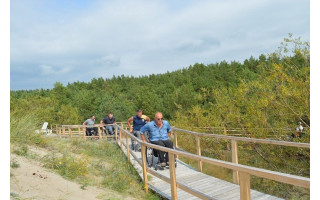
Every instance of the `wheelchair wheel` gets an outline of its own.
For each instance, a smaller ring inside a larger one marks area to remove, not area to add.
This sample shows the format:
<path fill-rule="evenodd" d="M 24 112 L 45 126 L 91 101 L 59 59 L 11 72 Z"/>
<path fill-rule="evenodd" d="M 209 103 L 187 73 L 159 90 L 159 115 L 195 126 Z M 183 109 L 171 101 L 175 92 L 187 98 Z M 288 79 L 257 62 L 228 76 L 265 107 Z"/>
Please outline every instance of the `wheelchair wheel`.
<path fill-rule="evenodd" d="M 146 160 L 148 167 L 151 167 L 153 164 L 153 149 L 149 147 L 147 147 L 146 150 Z"/>
<path fill-rule="evenodd" d="M 136 141 L 131 139 L 131 148 L 134 152 L 135 151 Z"/>

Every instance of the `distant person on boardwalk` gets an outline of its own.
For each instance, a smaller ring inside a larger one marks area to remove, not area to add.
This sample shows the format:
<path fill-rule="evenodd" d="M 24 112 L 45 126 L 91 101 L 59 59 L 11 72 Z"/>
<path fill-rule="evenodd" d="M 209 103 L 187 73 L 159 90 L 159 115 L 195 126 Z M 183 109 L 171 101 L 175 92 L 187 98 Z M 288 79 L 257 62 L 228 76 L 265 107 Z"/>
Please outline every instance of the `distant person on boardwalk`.
<path fill-rule="evenodd" d="M 141 109 L 138 109 L 136 115 L 129 118 L 127 121 L 129 129 L 130 132 L 134 134 L 134 135 L 140 139 L 141 139 L 140 135 L 140 131 L 141 127 L 142 127 L 148 122 L 150 122 L 150 118 L 148 116 L 144 115 L 143 114 Z M 132 148 L 136 150 L 140 150 L 140 146 L 141 145 L 137 144 L 136 145 L 132 147 Z M 131 126 L 131 122 L 133 122 L 133 126 Z"/>
<path fill-rule="evenodd" d="M 116 119 L 114 117 L 112 112 L 109 112 L 108 116 L 105 116 L 104 119 L 103 118 L 100 122 L 101 125 L 109 125 L 107 126 L 103 126 L 103 130 L 104 130 L 106 134 L 114 135 L 114 131 L 115 129 L 113 125 L 114 123 L 115 125 Z"/>
<path fill-rule="evenodd" d="M 173 150 L 173 144 L 171 140 L 169 138 L 171 135 L 171 127 L 168 121 L 164 120 L 163 119 L 163 115 L 161 112 L 157 112 L 155 115 L 154 121 L 151 122 L 147 124 L 140 129 L 141 135 L 142 140 L 145 142 L 145 135 L 144 135 L 148 130 L 149 134 L 149 138 L 151 143 L 165 147 L 172 148 Z M 157 150 L 158 151 L 160 163 L 161 167 L 169 166 L 169 157 L 168 152 L 165 152 Z"/>
<path fill-rule="evenodd" d="M 86 136 L 91 136 L 92 134 L 97 135 L 98 131 L 97 127 L 93 127 L 93 126 L 95 123 L 95 116 L 93 115 L 92 114 L 90 118 L 83 122 L 83 126 L 87 126 L 86 125 L 89 127 L 86 127 Z"/>

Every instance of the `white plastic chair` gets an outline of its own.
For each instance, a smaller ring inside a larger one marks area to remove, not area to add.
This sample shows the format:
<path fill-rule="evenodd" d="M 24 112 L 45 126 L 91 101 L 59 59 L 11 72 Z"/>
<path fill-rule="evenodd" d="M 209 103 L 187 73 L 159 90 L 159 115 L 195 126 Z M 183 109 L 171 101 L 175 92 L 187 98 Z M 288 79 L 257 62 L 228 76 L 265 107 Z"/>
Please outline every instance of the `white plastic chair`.
<path fill-rule="evenodd" d="M 48 122 L 44 122 L 44 123 L 41 129 L 39 130 L 34 131 L 37 133 L 43 133 L 50 134 L 51 132 L 52 131 L 48 129 Z"/>

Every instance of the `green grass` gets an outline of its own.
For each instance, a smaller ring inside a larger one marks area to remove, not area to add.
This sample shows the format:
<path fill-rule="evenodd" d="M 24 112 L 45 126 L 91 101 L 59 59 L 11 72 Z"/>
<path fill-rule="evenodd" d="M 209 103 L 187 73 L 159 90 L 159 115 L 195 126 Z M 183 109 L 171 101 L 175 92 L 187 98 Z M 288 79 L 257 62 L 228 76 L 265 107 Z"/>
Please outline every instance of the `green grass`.
<path fill-rule="evenodd" d="M 162 199 L 153 193 L 146 194 L 143 188 L 143 184 L 139 176 L 133 166 L 127 162 L 127 159 L 116 143 L 104 140 L 98 141 L 77 139 L 67 140 L 53 139 L 48 144 L 48 148 L 53 152 L 59 152 L 62 156 L 57 153 L 53 153 L 47 156 L 44 160 L 46 167 L 53 169 L 66 178 L 77 181 L 81 184 L 81 189 L 86 189 L 88 185 L 111 189 L 118 192 L 127 195 L 140 199 Z"/>
<path fill-rule="evenodd" d="M 11 160 L 10 167 L 13 168 L 19 168 L 20 166 L 20 164 L 13 160 L 12 162 Z"/>
<path fill-rule="evenodd" d="M 78 177 L 83 177 L 88 174 L 88 167 L 89 169 L 88 159 L 84 158 L 85 157 L 77 158 L 67 153 L 64 153 L 62 157 L 60 156 L 56 156 L 53 154 L 51 154 L 43 159 L 44 165 L 45 167 L 53 169 L 57 171 L 60 175 L 72 180 L 76 179 Z"/>
<path fill-rule="evenodd" d="M 41 134 L 37 133 L 35 133 L 35 130 L 40 128 L 42 124 L 41 123 L 35 116 L 35 115 L 29 113 L 21 116 L 21 114 L 14 111 L 13 110 L 10 114 L 10 143 L 14 143 L 26 145 L 29 144 L 34 144 L 41 147 L 46 147 L 48 142 L 46 138 Z"/>
<path fill-rule="evenodd" d="M 161 198 L 152 192 L 145 193 L 142 181 L 133 166 L 128 162 L 126 157 L 115 142 L 104 140 L 97 140 L 67 139 L 51 138 L 45 137 L 41 134 L 37 134 L 34 130 L 42 126 L 40 122 L 33 115 L 29 114 L 23 115 L 12 112 L 10 115 L 10 135 L 11 151 L 15 154 L 39 161 L 47 168 L 51 169 L 65 178 L 79 183 L 81 189 L 85 190 L 87 186 L 92 186 L 100 188 L 106 188 L 122 195 L 131 197 L 137 199 L 145 199 L 156 200 Z M 37 155 L 31 150 L 32 146 L 39 148 L 45 148 L 42 150 L 49 153 L 45 157 Z M 19 167 L 19 163 L 11 162 L 10 166 L 13 168 Z M 12 198 L 18 199 L 15 194 L 11 194 Z M 110 199 L 115 199 L 115 197 L 107 197 Z M 106 197 L 101 196 L 101 199 L 106 199 Z"/>

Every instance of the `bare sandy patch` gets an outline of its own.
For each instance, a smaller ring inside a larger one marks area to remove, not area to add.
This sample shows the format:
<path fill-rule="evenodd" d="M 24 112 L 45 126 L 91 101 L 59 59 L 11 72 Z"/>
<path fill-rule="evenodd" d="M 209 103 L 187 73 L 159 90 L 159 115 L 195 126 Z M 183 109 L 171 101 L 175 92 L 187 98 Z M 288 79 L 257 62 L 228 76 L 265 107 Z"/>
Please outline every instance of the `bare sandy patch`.
<path fill-rule="evenodd" d="M 90 186 L 85 187 L 85 189 L 81 189 L 81 185 L 79 184 L 65 179 L 59 175 L 50 171 L 42 166 L 41 168 L 41 163 L 24 157 L 13 154 L 11 154 L 11 161 L 13 161 L 20 166 L 16 168 L 11 168 L 10 172 L 11 174 L 10 187 L 11 199 L 14 199 L 15 196 L 21 198 L 41 200 L 49 200 L 66 199 L 70 200 L 93 199 L 133 199 L 133 198 L 124 196 L 114 191 L 106 189 L 98 188 Z"/>

